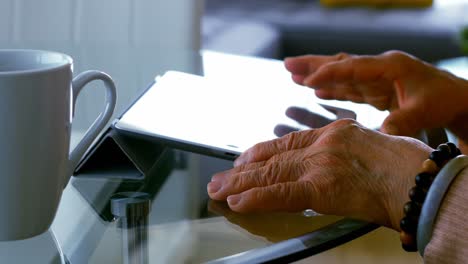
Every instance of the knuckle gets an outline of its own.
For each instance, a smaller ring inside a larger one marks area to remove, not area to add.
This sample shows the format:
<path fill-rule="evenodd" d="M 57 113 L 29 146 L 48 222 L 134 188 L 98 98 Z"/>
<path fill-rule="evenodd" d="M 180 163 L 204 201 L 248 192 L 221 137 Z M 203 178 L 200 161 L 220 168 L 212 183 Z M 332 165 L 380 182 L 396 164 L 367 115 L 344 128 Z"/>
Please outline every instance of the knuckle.
<path fill-rule="evenodd" d="M 351 56 L 348 53 L 344 52 L 340 52 L 336 54 L 335 55 L 335 59 L 337 60 L 341 60 L 349 58 Z"/>
<path fill-rule="evenodd" d="M 364 132 L 366 128 L 356 121 L 350 119 L 349 122 L 342 126 L 340 133 L 343 140 L 344 141 L 348 141 L 352 139 L 355 140 L 356 136 L 357 137 Z"/>
<path fill-rule="evenodd" d="M 295 137 L 297 136 L 297 132 L 296 131 L 292 131 L 294 132 L 291 132 L 284 136 L 281 141 L 283 142 L 281 143 L 287 146 L 291 144 L 291 142 L 293 142 Z"/>
<path fill-rule="evenodd" d="M 405 53 L 399 50 L 389 50 L 387 51 L 383 53 L 381 53 L 385 56 L 400 56 Z"/>
<path fill-rule="evenodd" d="M 344 119 L 339 119 L 333 122 L 332 125 L 333 123 L 335 127 L 344 127 L 348 128 L 356 126 L 360 125 L 359 124 L 356 120 L 349 118 L 342 118 Z"/>
<path fill-rule="evenodd" d="M 269 185 L 276 183 L 276 177 L 277 173 L 276 171 L 277 163 L 275 162 L 276 163 L 272 163 L 264 167 L 264 168 L 261 173 L 261 175 L 257 175 L 260 177 L 264 179 L 266 184 Z M 258 178 L 257 176 L 256 178 Z"/>
<path fill-rule="evenodd" d="M 231 189 L 238 190 L 245 188 L 247 183 L 245 173 L 241 172 L 231 176 L 228 181 L 226 185 Z"/>
<path fill-rule="evenodd" d="M 396 50 L 392 50 L 387 52 L 383 54 L 383 58 L 387 65 L 390 69 L 387 74 L 389 76 L 395 78 L 395 75 L 401 76 L 404 75 L 413 75 L 417 73 L 421 70 L 421 61 L 417 58 L 407 53 L 400 51 Z"/>
<path fill-rule="evenodd" d="M 247 155 L 249 157 L 253 157 L 258 155 L 258 154 L 263 152 L 268 149 L 269 145 L 269 143 L 267 142 L 259 142 L 261 143 L 257 143 L 247 150 L 243 155 Z"/>
<path fill-rule="evenodd" d="M 280 143 L 281 144 L 283 145 L 284 149 L 289 150 L 293 149 L 295 147 L 297 139 L 300 137 L 300 131 L 293 131 L 282 137 Z"/>
<path fill-rule="evenodd" d="M 267 141 L 263 142 L 257 143 L 244 152 L 241 156 L 246 162 L 247 160 L 247 164 L 254 162 L 258 162 L 265 158 L 267 158 L 270 153 L 274 152 L 275 146 L 276 146 L 275 141 Z"/>
<path fill-rule="evenodd" d="M 266 183 L 269 185 L 272 185 L 277 183 L 282 182 L 281 175 L 282 166 L 281 165 L 279 162 L 275 162 L 268 165 L 264 171 L 263 178 L 266 179 Z"/>
<path fill-rule="evenodd" d="M 286 182 L 299 178 L 304 174 L 304 170 L 302 168 L 301 163 L 295 162 L 288 161 L 284 162 L 276 162 L 271 164 L 265 172 L 264 179 L 266 179 L 267 184 L 272 185 L 278 183 Z"/>
<path fill-rule="evenodd" d="M 398 50 L 389 50 L 391 51 L 387 51 L 382 54 L 385 57 L 392 60 L 401 61 L 407 60 L 409 57 L 410 56 L 406 53 Z"/>
<path fill-rule="evenodd" d="M 347 118 L 345 119 L 340 119 L 335 121 L 328 126 L 323 129 L 327 129 L 317 141 L 317 143 L 323 146 L 327 146 L 331 147 L 336 146 L 340 146 L 347 142 L 358 133 L 364 129 L 362 125 L 353 119 Z"/>

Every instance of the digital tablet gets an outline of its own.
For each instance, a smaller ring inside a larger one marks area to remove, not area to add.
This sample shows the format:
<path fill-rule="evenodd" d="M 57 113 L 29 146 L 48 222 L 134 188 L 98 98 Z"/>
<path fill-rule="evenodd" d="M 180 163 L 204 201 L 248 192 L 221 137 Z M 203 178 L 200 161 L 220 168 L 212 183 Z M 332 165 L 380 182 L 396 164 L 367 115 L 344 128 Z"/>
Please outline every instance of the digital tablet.
<path fill-rule="evenodd" d="M 224 80 L 217 78 L 212 78 L 174 71 L 169 71 L 157 78 L 153 84 L 121 117 L 114 125 L 115 129 L 125 133 L 131 133 L 153 140 L 162 142 L 170 146 L 194 152 L 233 160 L 242 152 L 257 143 L 275 138 L 274 129 L 279 124 L 283 124 L 301 129 L 308 128 L 285 116 L 286 108 L 293 106 L 300 107 L 335 120 L 334 115 L 327 111 L 319 105 L 312 89 L 294 84 L 289 78 L 287 84 L 275 82 L 265 82 L 263 86 L 256 82 Z"/>

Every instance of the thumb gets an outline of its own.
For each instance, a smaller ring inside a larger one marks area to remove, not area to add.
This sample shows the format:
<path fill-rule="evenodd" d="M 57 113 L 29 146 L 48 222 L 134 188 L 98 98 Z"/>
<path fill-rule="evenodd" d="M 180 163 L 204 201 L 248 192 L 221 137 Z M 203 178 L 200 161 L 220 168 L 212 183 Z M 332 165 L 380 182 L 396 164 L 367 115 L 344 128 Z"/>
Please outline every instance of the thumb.
<path fill-rule="evenodd" d="M 414 136 L 418 134 L 421 130 L 425 128 L 423 123 L 423 119 L 418 116 L 413 109 L 398 109 L 391 112 L 389 116 L 385 119 L 382 125 L 381 130 L 383 132 L 391 135 Z"/>

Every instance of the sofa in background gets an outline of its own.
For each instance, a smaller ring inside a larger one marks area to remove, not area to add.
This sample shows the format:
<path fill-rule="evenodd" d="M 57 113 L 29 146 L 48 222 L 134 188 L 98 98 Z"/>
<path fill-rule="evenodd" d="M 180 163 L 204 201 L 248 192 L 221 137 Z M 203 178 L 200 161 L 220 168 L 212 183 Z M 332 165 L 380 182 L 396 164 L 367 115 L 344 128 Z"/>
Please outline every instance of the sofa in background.
<path fill-rule="evenodd" d="M 461 52 L 458 38 L 461 27 L 468 24 L 468 4 L 460 1 L 435 0 L 433 7 L 420 9 L 378 9 L 358 7 L 332 9 L 321 6 L 317 0 L 252 0 L 248 1 L 206 0 L 203 22 L 203 34 L 204 48 L 241 54 L 278 58 L 309 53 L 322 54 L 332 54 L 342 51 L 357 54 L 375 54 L 394 49 L 405 51 L 429 62 L 460 56 Z"/>

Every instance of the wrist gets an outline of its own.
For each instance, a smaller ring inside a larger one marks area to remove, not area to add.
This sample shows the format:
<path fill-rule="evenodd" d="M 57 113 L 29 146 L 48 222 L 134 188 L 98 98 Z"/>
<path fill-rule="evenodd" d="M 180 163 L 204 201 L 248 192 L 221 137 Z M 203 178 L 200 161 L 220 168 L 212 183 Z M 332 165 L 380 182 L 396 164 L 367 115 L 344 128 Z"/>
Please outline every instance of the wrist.
<path fill-rule="evenodd" d="M 415 177 L 420 171 L 423 163 L 434 149 L 433 149 L 421 142 L 410 138 L 410 142 L 405 142 L 409 148 L 404 153 L 404 155 L 399 154 L 400 161 L 395 163 L 392 168 L 393 174 L 388 176 L 390 183 L 385 194 L 383 195 L 383 199 L 387 199 L 384 203 L 387 211 L 388 223 L 386 226 L 399 232 L 401 231 L 400 222 L 404 215 L 403 207 L 408 202 L 408 192 L 414 185 L 415 181 Z"/>
<path fill-rule="evenodd" d="M 429 196 L 434 196 L 441 199 L 440 189 L 446 189 L 450 180 L 445 180 L 443 169 L 441 177 L 439 172 L 444 167 L 447 162 L 460 155 L 460 150 L 452 143 L 440 144 L 435 151 L 431 152 L 427 160 L 424 161 L 418 174 L 414 177 L 415 182 L 408 194 L 408 200 L 403 207 L 404 215 L 400 222 L 400 240 L 405 251 L 416 251 L 419 242 L 416 237 L 419 232 L 418 229 L 422 224 L 420 219 L 424 220 L 428 216 L 423 216 L 428 207 L 431 210 L 438 207 L 437 202 Z M 453 178 L 454 175 L 447 175 Z M 427 224 L 422 226 L 428 226 Z"/>

